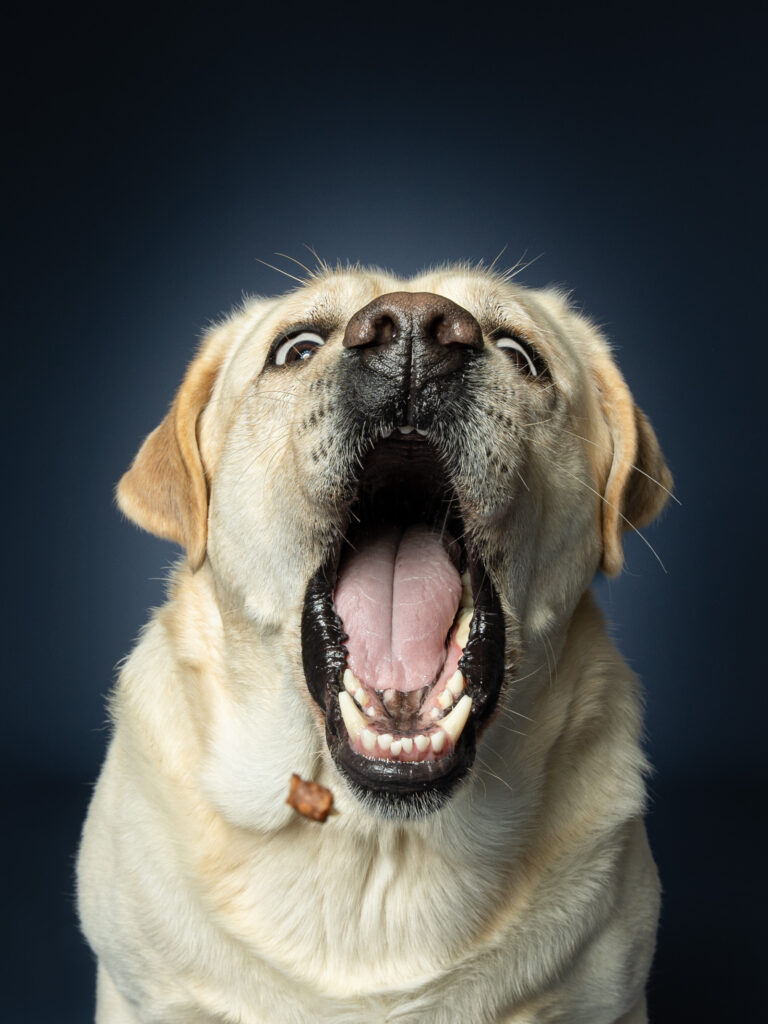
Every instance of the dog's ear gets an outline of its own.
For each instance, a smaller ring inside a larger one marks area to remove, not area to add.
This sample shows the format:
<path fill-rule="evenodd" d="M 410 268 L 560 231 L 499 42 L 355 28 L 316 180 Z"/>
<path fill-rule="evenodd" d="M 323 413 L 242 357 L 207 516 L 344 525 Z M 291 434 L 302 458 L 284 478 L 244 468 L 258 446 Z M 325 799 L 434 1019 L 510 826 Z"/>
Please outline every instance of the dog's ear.
<path fill-rule="evenodd" d="M 635 404 L 626 382 L 607 349 L 595 353 L 595 368 L 603 413 L 611 435 L 613 452 L 610 468 L 603 488 L 602 515 L 603 554 L 601 567 L 607 575 L 618 575 L 623 563 L 622 534 L 625 530 L 644 526 L 651 522 L 662 509 L 671 493 L 673 481 L 654 432 L 646 416 Z"/>
<path fill-rule="evenodd" d="M 207 542 L 208 482 L 199 445 L 198 432 L 199 419 L 209 400 L 223 361 L 223 349 L 214 335 L 201 349 L 190 365 L 166 417 L 145 440 L 131 466 L 119 482 L 117 489 L 118 505 L 125 515 L 147 531 L 185 546 L 192 571 L 198 569 L 204 560 Z"/>

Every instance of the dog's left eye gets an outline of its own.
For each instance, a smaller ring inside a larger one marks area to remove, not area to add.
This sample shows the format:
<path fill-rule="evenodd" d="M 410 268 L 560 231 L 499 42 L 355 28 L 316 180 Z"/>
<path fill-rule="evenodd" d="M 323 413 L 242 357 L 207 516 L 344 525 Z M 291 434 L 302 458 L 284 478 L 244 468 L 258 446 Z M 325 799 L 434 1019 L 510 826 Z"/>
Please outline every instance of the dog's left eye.
<path fill-rule="evenodd" d="M 275 365 L 281 366 L 308 360 L 325 343 L 325 339 L 317 333 L 309 330 L 301 330 L 290 335 L 281 342 L 274 352 L 273 360 Z"/>
<path fill-rule="evenodd" d="M 535 377 L 539 375 L 538 359 L 531 349 L 518 339 L 508 336 L 500 336 L 495 341 L 496 347 L 505 350 L 523 373 Z"/>

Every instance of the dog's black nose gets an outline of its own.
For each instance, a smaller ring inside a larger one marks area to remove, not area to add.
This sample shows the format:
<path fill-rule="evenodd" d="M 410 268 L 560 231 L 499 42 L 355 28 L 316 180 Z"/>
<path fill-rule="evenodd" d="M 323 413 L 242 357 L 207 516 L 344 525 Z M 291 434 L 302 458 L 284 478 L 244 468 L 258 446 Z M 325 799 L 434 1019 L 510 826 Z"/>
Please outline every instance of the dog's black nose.
<path fill-rule="evenodd" d="M 366 350 L 366 356 L 374 363 L 394 345 L 413 353 L 413 363 L 424 364 L 422 368 L 431 377 L 446 375 L 460 368 L 463 363 L 467 349 L 481 349 L 483 345 L 482 330 L 472 314 L 446 297 L 426 292 L 394 292 L 380 296 L 354 314 L 347 325 L 343 341 L 344 348 Z"/>
<path fill-rule="evenodd" d="M 445 297 L 427 292 L 394 292 L 380 296 L 356 312 L 348 322 L 343 341 L 345 360 L 345 389 L 351 418 L 362 417 L 383 424 L 409 425 L 425 431 L 438 415 L 456 407 L 468 361 L 481 357 L 484 342 L 480 325 L 467 310 Z"/>

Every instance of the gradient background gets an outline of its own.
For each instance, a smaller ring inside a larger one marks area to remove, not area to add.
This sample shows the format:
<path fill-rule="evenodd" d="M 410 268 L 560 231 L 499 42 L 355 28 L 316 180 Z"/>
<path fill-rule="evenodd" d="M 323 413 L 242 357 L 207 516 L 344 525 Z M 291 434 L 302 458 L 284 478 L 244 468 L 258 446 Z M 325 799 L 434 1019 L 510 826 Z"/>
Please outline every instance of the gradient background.
<path fill-rule="evenodd" d="M 675 475 L 679 500 L 647 534 L 668 572 L 636 537 L 627 539 L 627 569 L 619 581 L 595 583 L 621 648 L 646 685 L 649 752 L 656 767 L 648 824 L 666 893 L 649 1003 L 653 1022 L 744 1020 L 763 991 L 765 890 L 762 808 L 767 775 L 763 735 L 765 570 L 759 536 L 764 508 L 764 241 L 764 107 L 759 70 L 766 49 L 756 17 L 640 8 L 599 16 L 546 6 L 500 15 L 479 4 L 424 13 L 412 5 L 388 6 L 377 15 L 337 6 L 326 17 L 289 4 L 253 17 L 131 11 L 32 13 L 10 33 L 5 209 L 11 255 L 5 274 L 6 443 L 4 673 L 10 708 L 2 717 L 5 883 L 9 945 L 2 1001 L 5 1021 L 89 1021 L 94 970 L 73 913 L 73 863 L 80 827 L 106 745 L 104 698 L 150 607 L 163 602 L 163 577 L 176 549 L 121 522 L 112 502 L 113 486 L 145 435 L 162 417 L 204 325 L 247 292 L 276 293 L 292 284 L 257 262 L 283 252 L 304 260 L 306 242 L 326 258 L 380 263 L 405 274 L 444 259 L 539 257 L 520 277 L 525 284 L 565 283 L 616 342 L 621 368 L 654 424 Z"/>

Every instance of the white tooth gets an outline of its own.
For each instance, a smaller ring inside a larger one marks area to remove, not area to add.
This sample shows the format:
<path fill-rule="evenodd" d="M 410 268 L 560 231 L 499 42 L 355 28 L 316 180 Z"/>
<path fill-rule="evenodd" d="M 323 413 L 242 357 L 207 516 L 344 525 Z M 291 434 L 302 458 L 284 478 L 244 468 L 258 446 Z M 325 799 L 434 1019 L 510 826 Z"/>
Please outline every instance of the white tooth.
<path fill-rule="evenodd" d="M 431 745 L 435 753 L 439 753 L 442 749 L 445 743 L 446 735 L 441 728 L 431 735 Z"/>
<path fill-rule="evenodd" d="M 419 752 L 424 752 L 428 747 L 430 743 L 429 738 L 425 735 L 421 734 L 417 734 L 413 739 L 416 747 Z"/>
<path fill-rule="evenodd" d="M 342 716 L 344 723 L 351 740 L 354 741 L 365 728 L 365 721 L 359 710 L 350 695 L 345 691 L 340 691 L 339 696 L 339 703 Z"/>
<path fill-rule="evenodd" d="M 458 627 L 455 634 L 455 640 L 459 647 L 465 648 L 468 640 L 469 630 L 472 617 L 472 610 L 466 609 L 461 611 L 458 620 Z"/>
<path fill-rule="evenodd" d="M 361 733 L 361 737 L 363 746 L 369 752 L 373 751 L 376 745 L 377 737 L 375 732 L 367 728 L 364 728 Z"/>
<path fill-rule="evenodd" d="M 400 754 L 402 747 L 402 739 L 393 740 L 390 748 L 391 752 L 394 756 L 398 756 Z"/>
<path fill-rule="evenodd" d="M 393 687 L 384 691 L 384 702 L 388 704 L 392 703 L 396 700 L 396 696 L 397 692 Z"/>
<path fill-rule="evenodd" d="M 474 608 L 474 602 L 472 592 L 471 580 L 468 572 L 465 572 L 461 577 L 462 590 L 461 601 L 461 608 Z"/>
<path fill-rule="evenodd" d="M 401 740 L 403 750 L 407 753 L 411 752 L 413 748 L 413 739 L 410 737 L 402 737 Z"/>
<path fill-rule="evenodd" d="M 420 428 L 416 428 L 416 432 L 420 435 L 422 436 L 426 436 L 428 432 L 426 429 Z"/>
<path fill-rule="evenodd" d="M 370 698 L 361 686 L 360 688 L 355 691 L 353 695 L 356 702 L 363 707 L 366 707 L 370 702 Z"/>
<path fill-rule="evenodd" d="M 471 709 L 472 701 L 470 697 L 465 694 L 459 701 L 454 709 L 441 722 L 441 727 L 450 738 L 455 745 L 467 721 Z"/>
<path fill-rule="evenodd" d="M 441 708 L 446 709 L 453 703 L 453 692 L 447 688 L 438 696 L 437 701 Z"/>
<path fill-rule="evenodd" d="M 386 438 L 390 436 L 393 432 L 393 428 L 389 426 L 389 428 L 382 430 L 382 437 Z"/>
<path fill-rule="evenodd" d="M 398 431 L 403 434 L 409 434 L 414 431 L 414 427 L 410 425 L 404 426 L 398 426 Z"/>
<path fill-rule="evenodd" d="M 375 709 L 373 705 L 369 705 L 365 710 L 366 715 L 370 717 L 375 717 Z"/>
<path fill-rule="evenodd" d="M 381 749 L 385 751 L 389 750 L 392 744 L 394 738 L 392 734 L 382 734 L 378 736 L 378 744 Z"/>
<path fill-rule="evenodd" d="M 435 721 L 440 717 L 441 713 L 439 708 L 433 708 L 430 713 L 431 719 Z"/>
<path fill-rule="evenodd" d="M 353 694 L 360 688 L 361 684 L 360 682 L 354 674 L 349 668 L 345 668 L 343 675 L 343 684 L 345 688 L 349 693 Z"/>
<path fill-rule="evenodd" d="M 465 685 L 465 681 L 462 672 L 458 669 L 449 680 L 446 685 L 455 698 L 459 697 L 463 690 Z"/>

